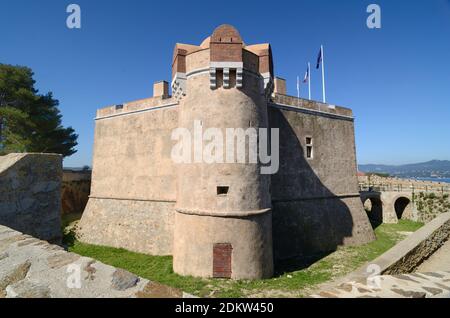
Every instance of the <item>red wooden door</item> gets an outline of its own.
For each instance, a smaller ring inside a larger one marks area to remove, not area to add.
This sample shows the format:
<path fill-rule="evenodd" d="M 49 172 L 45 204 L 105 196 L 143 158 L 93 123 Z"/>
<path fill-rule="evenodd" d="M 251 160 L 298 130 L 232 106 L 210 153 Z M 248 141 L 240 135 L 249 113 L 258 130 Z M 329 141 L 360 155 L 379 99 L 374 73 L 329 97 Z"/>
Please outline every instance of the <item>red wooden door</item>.
<path fill-rule="evenodd" d="M 232 265 L 232 245 L 228 243 L 217 243 L 219 244 L 214 244 L 213 249 L 213 278 L 231 278 L 232 272 L 231 263 Z"/>

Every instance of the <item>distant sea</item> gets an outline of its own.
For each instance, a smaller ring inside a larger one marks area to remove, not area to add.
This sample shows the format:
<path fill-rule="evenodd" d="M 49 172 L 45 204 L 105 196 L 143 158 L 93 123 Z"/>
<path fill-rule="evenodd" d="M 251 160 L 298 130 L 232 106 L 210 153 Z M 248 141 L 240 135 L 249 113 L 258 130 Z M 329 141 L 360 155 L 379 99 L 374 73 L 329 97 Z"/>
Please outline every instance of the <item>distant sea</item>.
<path fill-rule="evenodd" d="M 433 178 L 429 177 L 431 178 L 410 178 L 413 179 L 423 181 L 442 182 L 440 183 L 450 183 L 450 178 Z"/>

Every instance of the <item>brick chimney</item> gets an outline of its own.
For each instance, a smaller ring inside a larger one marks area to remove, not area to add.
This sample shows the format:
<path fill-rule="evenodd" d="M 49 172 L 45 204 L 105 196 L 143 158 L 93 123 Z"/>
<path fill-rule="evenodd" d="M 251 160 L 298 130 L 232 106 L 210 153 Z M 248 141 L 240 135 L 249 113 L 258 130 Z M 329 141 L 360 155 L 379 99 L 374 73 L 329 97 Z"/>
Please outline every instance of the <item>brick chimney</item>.
<path fill-rule="evenodd" d="M 157 81 L 159 82 L 155 82 L 153 86 L 153 97 L 161 97 L 164 99 L 169 97 L 169 85 L 167 81 Z"/>

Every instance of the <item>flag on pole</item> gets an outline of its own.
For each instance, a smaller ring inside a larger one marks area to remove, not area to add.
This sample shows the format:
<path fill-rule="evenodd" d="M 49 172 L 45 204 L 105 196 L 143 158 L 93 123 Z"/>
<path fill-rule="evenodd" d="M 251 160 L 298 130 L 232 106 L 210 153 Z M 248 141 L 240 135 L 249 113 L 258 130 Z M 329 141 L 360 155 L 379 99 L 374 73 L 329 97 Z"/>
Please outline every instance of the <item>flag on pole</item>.
<path fill-rule="evenodd" d="M 323 53 L 322 52 L 322 47 L 321 47 L 317 60 L 316 70 L 317 69 L 319 69 L 320 65 L 322 62 Z"/>
<path fill-rule="evenodd" d="M 322 65 L 322 77 L 323 95 L 323 103 L 326 103 L 326 99 L 325 82 L 325 73 L 324 52 L 323 45 L 321 45 L 321 46 L 317 61 L 317 65 L 316 68 L 319 69 L 321 63 Z"/>
<path fill-rule="evenodd" d="M 310 75 L 310 70 L 308 65 L 306 72 L 305 71 L 305 75 L 303 81 L 303 83 L 308 83 Z"/>
<path fill-rule="evenodd" d="M 300 95 L 300 83 L 299 76 L 297 76 L 297 92 L 298 98 Z"/>

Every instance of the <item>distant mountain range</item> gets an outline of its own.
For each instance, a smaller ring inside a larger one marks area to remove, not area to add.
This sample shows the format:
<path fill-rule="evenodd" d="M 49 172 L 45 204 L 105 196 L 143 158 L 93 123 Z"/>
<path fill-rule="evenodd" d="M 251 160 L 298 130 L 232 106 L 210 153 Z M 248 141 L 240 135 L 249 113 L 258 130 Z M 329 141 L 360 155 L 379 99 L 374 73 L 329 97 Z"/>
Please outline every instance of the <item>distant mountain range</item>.
<path fill-rule="evenodd" d="M 367 173 L 385 173 L 393 176 L 405 178 L 450 178 L 450 160 L 433 160 L 428 162 L 411 164 L 401 165 L 384 165 L 374 164 L 358 165 L 359 171 Z"/>

